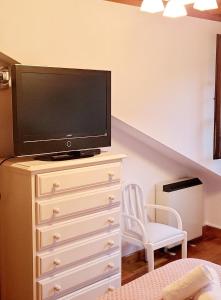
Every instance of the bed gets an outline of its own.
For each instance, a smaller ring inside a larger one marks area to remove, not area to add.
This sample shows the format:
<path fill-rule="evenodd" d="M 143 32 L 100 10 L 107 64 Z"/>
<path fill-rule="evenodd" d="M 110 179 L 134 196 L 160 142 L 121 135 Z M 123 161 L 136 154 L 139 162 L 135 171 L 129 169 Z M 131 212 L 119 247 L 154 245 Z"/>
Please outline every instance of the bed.
<path fill-rule="evenodd" d="M 163 288 L 172 282 L 176 280 L 192 269 L 198 265 L 206 264 L 214 268 L 217 272 L 219 276 L 221 282 L 221 266 L 204 260 L 187 258 L 188 259 L 181 259 L 170 263 L 143 276 L 125 285 L 120 288 L 108 293 L 103 297 L 98 300 L 161 300 L 162 298 L 161 294 Z"/>

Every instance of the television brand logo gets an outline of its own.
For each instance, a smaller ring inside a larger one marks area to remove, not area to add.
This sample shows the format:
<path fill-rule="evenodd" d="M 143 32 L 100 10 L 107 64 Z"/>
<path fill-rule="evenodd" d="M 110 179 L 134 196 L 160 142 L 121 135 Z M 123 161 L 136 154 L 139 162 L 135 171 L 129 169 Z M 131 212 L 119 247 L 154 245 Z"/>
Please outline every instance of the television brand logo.
<path fill-rule="evenodd" d="M 66 145 L 68 148 L 71 147 L 72 144 L 71 141 L 67 141 L 66 144 Z"/>

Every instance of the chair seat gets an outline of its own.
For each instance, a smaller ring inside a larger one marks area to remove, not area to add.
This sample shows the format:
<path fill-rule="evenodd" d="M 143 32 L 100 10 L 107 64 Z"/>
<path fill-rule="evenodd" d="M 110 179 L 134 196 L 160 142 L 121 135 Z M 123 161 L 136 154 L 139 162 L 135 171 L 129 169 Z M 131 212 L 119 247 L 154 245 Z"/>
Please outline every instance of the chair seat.
<path fill-rule="evenodd" d="M 177 235 L 181 235 L 185 233 L 183 231 L 171 226 L 165 225 L 166 224 L 154 223 L 151 222 L 146 225 L 147 233 L 148 238 L 150 243 L 157 243 L 162 241 L 173 237 Z"/>

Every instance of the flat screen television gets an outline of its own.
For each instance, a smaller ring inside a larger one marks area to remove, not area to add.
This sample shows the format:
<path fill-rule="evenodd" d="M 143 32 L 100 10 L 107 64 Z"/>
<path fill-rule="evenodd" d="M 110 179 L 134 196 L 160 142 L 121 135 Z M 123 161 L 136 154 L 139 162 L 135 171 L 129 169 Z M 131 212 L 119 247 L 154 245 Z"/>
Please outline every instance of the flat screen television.
<path fill-rule="evenodd" d="M 11 70 L 12 82 L 13 133 L 15 156 L 38 155 L 56 153 L 67 153 L 76 150 L 94 149 L 111 145 L 111 71 L 91 70 L 75 69 L 48 67 L 17 65 L 13 65 Z"/>

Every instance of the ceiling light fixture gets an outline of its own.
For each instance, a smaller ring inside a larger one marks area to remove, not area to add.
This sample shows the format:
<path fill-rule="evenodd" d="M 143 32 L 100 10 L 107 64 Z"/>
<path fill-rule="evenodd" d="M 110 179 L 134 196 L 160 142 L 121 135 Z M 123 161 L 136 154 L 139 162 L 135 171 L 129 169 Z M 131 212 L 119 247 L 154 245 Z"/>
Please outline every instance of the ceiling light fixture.
<path fill-rule="evenodd" d="M 182 3 L 185 5 L 192 4 L 196 1 L 194 0 L 182 0 Z"/>
<path fill-rule="evenodd" d="M 208 10 L 217 9 L 218 7 L 217 0 L 169 0 L 164 0 L 164 1 L 168 1 L 167 5 L 166 6 L 164 10 L 164 8 L 163 0 L 147 0 L 143 0 L 140 9 L 144 12 L 155 13 L 159 12 L 164 11 L 163 16 L 172 17 L 179 17 L 188 15 L 186 10 L 185 5 L 194 4 L 193 8 L 201 11 Z"/>
<path fill-rule="evenodd" d="M 141 7 L 141 11 L 152 13 L 155 13 L 160 12 L 164 10 L 164 5 L 162 0 L 143 0 Z"/>
<path fill-rule="evenodd" d="M 202 11 L 216 9 L 218 8 L 217 1 L 215 0 L 195 0 L 194 6 L 193 7 L 198 10 Z"/>
<path fill-rule="evenodd" d="M 163 16 L 176 18 L 177 17 L 186 16 L 187 14 L 186 8 L 185 7 L 180 0 L 169 0 L 164 11 Z"/>
<path fill-rule="evenodd" d="M 192 4 L 196 1 L 194 0 L 180 0 L 180 2 L 184 5 Z M 168 0 L 163 0 L 166 1 L 170 1 Z"/>

